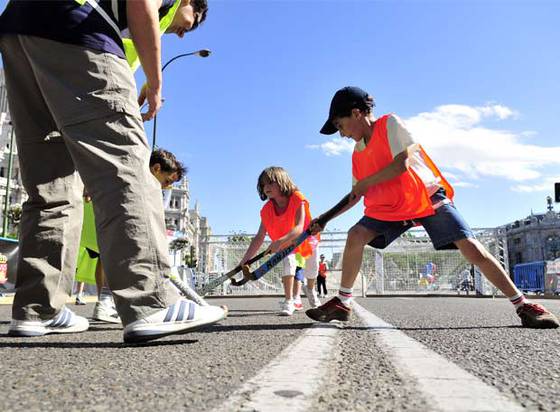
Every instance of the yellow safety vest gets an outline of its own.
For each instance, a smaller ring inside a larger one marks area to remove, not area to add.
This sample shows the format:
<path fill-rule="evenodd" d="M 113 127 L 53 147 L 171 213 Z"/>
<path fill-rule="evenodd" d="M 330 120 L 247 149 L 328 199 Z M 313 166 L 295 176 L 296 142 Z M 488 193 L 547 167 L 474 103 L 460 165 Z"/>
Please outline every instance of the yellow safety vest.
<path fill-rule="evenodd" d="M 86 2 L 104 18 L 109 25 L 114 29 L 122 40 L 127 61 L 131 69 L 134 71 L 140 66 L 140 63 L 137 51 L 131 38 L 122 37 L 121 32 L 114 20 L 101 8 L 96 0 L 74 0 L 79 4 L 83 6 Z M 160 20 L 159 25 L 161 34 L 164 34 L 171 24 L 182 0 L 175 0 L 174 4 L 164 16 Z M 118 21 L 118 0 L 112 0 L 112 10 L 115 17 Z"/>

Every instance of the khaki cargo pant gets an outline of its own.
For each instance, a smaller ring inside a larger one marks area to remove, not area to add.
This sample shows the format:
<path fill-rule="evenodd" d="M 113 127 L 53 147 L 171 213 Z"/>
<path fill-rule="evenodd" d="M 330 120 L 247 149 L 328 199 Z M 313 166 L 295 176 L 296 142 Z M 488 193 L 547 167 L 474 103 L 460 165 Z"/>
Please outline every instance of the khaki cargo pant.
<path fill-rule="evenodd" d="M 0 39 L 11 115 L 15 129 L 22 179 L 29 198 L 24 204 L 20 230 L 20 255 L 12 317 L 19 320 L 49 319 L 59 312 L 71 293 L 82 224 L 82 193 L 84 183 L 93 200 L 101 258 L 105 269 L 108 283 L 114 294 L 117 310 L 124 325 L 151 314 L 175 302 L 180 297 L 162 276 L 169 271 L 168 254 L 161 192 L 159 184 L 149 171 L 150 152 L 136 100 L 136 88 L 132 74 L 124 60 L 110 54 L 32 36 L 4 35 Z"/>

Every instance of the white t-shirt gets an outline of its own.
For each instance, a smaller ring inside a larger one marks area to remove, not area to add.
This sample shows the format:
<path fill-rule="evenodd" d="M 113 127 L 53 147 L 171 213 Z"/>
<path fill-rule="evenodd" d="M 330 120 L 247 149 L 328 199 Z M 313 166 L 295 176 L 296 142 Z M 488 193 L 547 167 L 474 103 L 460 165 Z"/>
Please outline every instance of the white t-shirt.
<path fill-rule="evenodd" d="M 392 113 L 387 120 L 387 133 L 388 141 L 393 159 L 415 142 L 410 133 L 406 128 L 401 119 Z M 440 180 L 427 165 L 420 152 L 416 151 L 409 158 L 409 165 L 422 180 L 430 197 L 442 186 L 439 183 Z M 366 147 L 363 139 L 356 143 L 354 150 L 358 152 L 363 151 Z M 357 184 L 357 179 L 353 175 L 353 185 Z"/>

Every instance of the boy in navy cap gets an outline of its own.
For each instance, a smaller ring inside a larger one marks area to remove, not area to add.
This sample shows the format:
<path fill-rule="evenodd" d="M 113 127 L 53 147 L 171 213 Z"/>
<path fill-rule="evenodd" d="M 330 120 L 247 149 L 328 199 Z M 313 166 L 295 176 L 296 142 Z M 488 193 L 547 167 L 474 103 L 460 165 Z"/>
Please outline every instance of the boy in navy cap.
<path fill-rule="evenodd" d="M 436 250 L 458 249 L 469 262 L 479 267 L 484 274 L 514 305 L 524 327 L 537 328 L 558 328 L 558 319 L 541 305 L 529 301 L 516 287 L 498 262 L 475 237 L 469 226 L 460 215 L 453 202 L 453 189 L 421 146 L 415 143 L 412 137 L 399 118 L 392 114 L 384 115 L 377 119 L 373 115 L 374 100 L 368 93 L 358 87 L 346 87 L 337 91 L 331 102 L 329 116 L 321 130 L 322 134 L 333 134 L 339 131 L 341 136 L 350 138 L 356 142 L 352 158 L 352 200 L 339 214 L 344 213 L 364 197 L 365 215 L 349 231 L 343 257 L 342 275 L 339 295 L 317 308 L 308 310 L 306 314 L 312 319 L 323 322 L 334 320 L 347 321 L 351 312 L 352 288 L 362 263 L 363 251 L 366 245 L 383 249 L 411 227 L 419 224 L 423 226 L 430 237 Z M 314 222 L 314 231 L 325 229 Z"/>

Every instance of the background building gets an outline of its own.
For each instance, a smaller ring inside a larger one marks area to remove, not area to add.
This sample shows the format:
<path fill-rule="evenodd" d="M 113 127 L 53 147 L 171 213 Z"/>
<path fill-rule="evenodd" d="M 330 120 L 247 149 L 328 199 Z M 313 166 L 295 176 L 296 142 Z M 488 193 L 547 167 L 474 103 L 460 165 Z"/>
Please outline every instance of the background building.
<path fill-rule="evenodd" d="M 205 256 L 206 240 L 211 233 L 211 229 L 208 223 L 208 219 L 200 214 L 199 205 L 196 201 L 193 209 L 189 209 L 190 199 L 189 180 L 185 177 L 173 186 L 169 193 L 164 193 L 164 198 L 169 197 L 165 209 L 165 218 L 168 237 L 173 240 L 178 239 L 183 239 L 186 246 L 182 250 L 172 251 L 172 258 L 175 264 L 187 264 L 187 266 L 196 266 L 200 269 L 204 267 Z"/>
<path fill-rule="evenodd" d="M 510 270 L 516 264 L 547 260 L 551 260 L 560 257 L 560 214 L 554 211 L 551 197 L 547 197 L 547 213 L 537 214 L 532 213 L 524 219 L 517 220 L 502 227 L 506 233 L 509 256 L 509 260 Z"/>
<path fill-rule="evenodd" d="M 27 197 L 22 185 L 16 144 L 11 145 L 12 131 L 12 127 L 8 110 L 7 95 L 4 77 L 4 72 L 0 68 L 0 213 L 2 223 L 0 227 L 0 234 L 9 235 L 15 233 L 15 226 L 18 222 L 17 216 L 21 215 L 21 205 Z M 3 228 L 4 218 L 7 215 L 13 218 L 7 219 L 7 225 L 5 234 Z M 11 160 L 11 173 L 8 172 L 10 160 Z M 8 196 L 6 200 L 7 189 L 9 185 Z M 10 180 L 8 186 L 8 175 L 10 174 Z"/>

